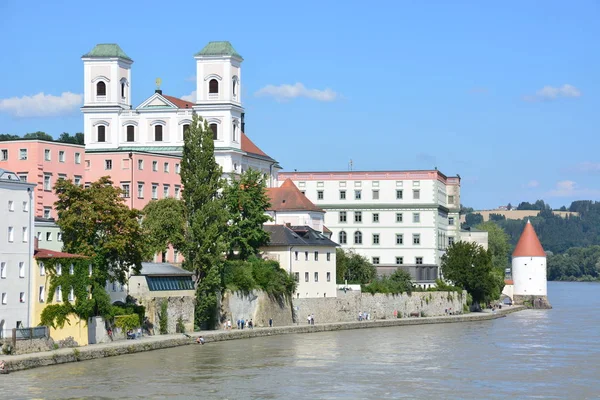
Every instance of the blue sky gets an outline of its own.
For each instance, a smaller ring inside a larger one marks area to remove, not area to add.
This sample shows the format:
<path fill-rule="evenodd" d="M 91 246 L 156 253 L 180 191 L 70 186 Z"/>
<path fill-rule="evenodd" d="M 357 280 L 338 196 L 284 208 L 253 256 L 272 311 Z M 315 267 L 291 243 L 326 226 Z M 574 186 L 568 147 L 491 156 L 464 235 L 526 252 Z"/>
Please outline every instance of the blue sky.
<path fill-rule="evenodd" d="M 79 96 L 83 90 L 83 69 L 80 57 L 98 43 L 117 42 L 134 61 L 132 75 L 133 98 L 136 106 L 153 93 L 155 78 L 161 77 L 163 93 L 180 97 L 189 96 L 194 89 L 194 54 L 210 40 L 229 40 L 245 60 L 242 73 L 247 135 L 287 170 L 346 170 L 352 158 L 355 170 L 416 169 L 438 167 L 444 174 L 462 176 L 462 203 L 481 209 L 542 198 L 556 208 L 578 198 L 600 200 L 600 158 L 598 154 L 600 117 L 600 4 L 596 1 L 513 1 L 492 3 L 479 1 L 315 1 L 289 2 L 273 1 L 215 2 L 113 1 L 93 2 L 71 1 L 52 2 L 4 0 L 0 4 L 3 61 L 0 65 L 0 133 L 21 134 L 41 129 L 55 136 L 64 131 L 74 133 L 82 130 Z"/>

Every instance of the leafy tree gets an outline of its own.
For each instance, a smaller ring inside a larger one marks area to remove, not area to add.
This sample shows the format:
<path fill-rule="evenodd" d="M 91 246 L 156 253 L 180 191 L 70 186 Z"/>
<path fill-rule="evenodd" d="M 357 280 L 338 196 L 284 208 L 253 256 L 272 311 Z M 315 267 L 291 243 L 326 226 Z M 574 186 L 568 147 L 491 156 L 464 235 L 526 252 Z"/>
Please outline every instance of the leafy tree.
<path fill-rule="evenodd" d="M 159 253 L 164 253 L 170 245 L 177 249 L 184 249 L 185 239 L 185 209 L 182 201 L 172 198 L 167 198 L 159 200 L 153 200 L 146 205 L 143 210 L 142 226 L 148 245 L 149 256 Z"/>
<path fill-rule="evenodd" d="M 17 140 L 22 138 L 18 135 L 8 134 L 0 134 L 0 141 L 4 141 Z"/>
<path fill-rule="evenodd" d="M 567 211 L 566 205 L 565 207 L 564 205 L 558 210 L 561 211 Z"/>
<path fill-rule="evenodd" d="M 467 214 L 475 212 L 473 211 L 475 210 L 471 207 L 467 207 L 462 204 L 460 204 L 460 212 L 459 210 L 460 215 L 464 215 Z"/>
<path fill-rule="evenodd" d="M 471 227 L 481 223 L 483 223 L 483 217 L 481 214 L 477 213 L 467 213 L 465 219 L 465 223 L 466 225 Z"/>
<path fill-rule="evenodd" d="M 367 284 L 373 280 L 376 276 L 376 267 L 370 263 L 366 257 L 352 252 L 347 252 L 337 247 L 336 252 L 336 279 L 339 284 L 343 284 L 346 280 L 352 284 Z"/>
<path fill-rule="evenodd" d="M 502 272 L 509 265 L 510 245 L 508 241 L 509 240 L 508 236 L 503 229 L 494 222 L 488 221 L 489 222 L 484 222 L 476 226 L 476 229 L 488 232 L 488 249 L 492 256 L 492 262 L 494 267 L 499 268 Z"/>
<path fill-rule="evenodd" d="M 68 133 L 67 132 L 63 132 L 59 137 L 57 140 L 59 142 L 75 144 L 84 145 L 85 143 L 84 138 L 84 134 L 80 132 L 72 136 Z"/>
<path fill-rule="evenodd" d="M 196 323 L 201 326 L 214 327 L 217 322 L 217 297 L 222 285 L 223 255 L 227 248 L 225 241 L 227 214 L 221 192 L 224 186 L 221 167 L 215 161 L 213 134 L 207 122 L 202 120 L 198 115 L 194 115 L 192 123 L 184 135 L 184 142 L 181 166 L 181 181 L 184 187 L 183 198 L 186 219 L 188 224 L 183 251 L 185 257 L 184 268 L 194 272 L 197 282 Z"/>
<path fill-rule="evenodd" d="M 27 133 L 22 137 L 25 139 L 36 139 L 50 141 L 54 141 L 53 137 L 50 135 L 46 133 L 41 131 L 36 131 L 38 132 Z"/>
<path fill-rule="evenodd" d="M 507 218 L 503 215 L 502 214 L 490 213 L 489 216 L 489 220 L 492 221 L 501 221 L 506 219 Z"/>
<path fill-rule="evenodd" d="M 86 255 L 92 258 L 95 269 L 94 275 L 96 284 L 104 286 L 107 280 L 117 281 L 125 285 L 130 272 L 138 273 L 141 268 L 141 264 L 145 250 L 143 234 L 139 221 L 140 215 L 139 211 L 129 209 L 121 196 L 122 190 L 113 186 L 113 182 L 107 177 L 103 177 L 86 188 L 76 185 L 69 180 L 59 180 L 54 187 L 59 200 L 54 204 L 59 215 L 57 223 L 63 233 L 63 250 L 70 253 Z"/>
<path fill-rule="evenodd" d="M 507 208 L 509 211 L 513 209 L 513 207 L 511 203 L 508 203 Z"/>
<path fill-rule="evenodd" d="M 226 188 L 224 194 L 227 210 L 229 214 L 228 239 L 228 259 L 236 257 L 245 260 L 250 256 L 258 254 L 259 248 L 269 243 L 269 234 L 263 230 L 263 224 L 272 219 L 264 213 L 270 205 L 269 199 L 266 192 L 266 184 L 262 174 L 258 170 L 248 169 L 243 173 L 239 179 L 234 178 Z"/>
<path fill-rule="evenodd" d="M 491 253 L 479 245 L 475 243 L 459 241 L 450 246 L 447 251 L 442 257 L 441 268 L 444 279 L 451 281 L 455 285 L 463 288 L 472 296 L 475 303 L 485 302 L 499 297 L 504 285 L 503 278 L 499 280 L 498 272 L 494 270 Z"/>

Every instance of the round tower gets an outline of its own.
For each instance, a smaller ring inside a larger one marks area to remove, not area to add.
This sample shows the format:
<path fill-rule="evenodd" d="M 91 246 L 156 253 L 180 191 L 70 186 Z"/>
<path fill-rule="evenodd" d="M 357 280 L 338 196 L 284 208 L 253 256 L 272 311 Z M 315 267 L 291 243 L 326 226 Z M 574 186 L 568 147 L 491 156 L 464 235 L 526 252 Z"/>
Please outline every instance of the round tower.
<path fill-rule="evenodd" d="M 520 305 L 527 304 L 534 308 L 552 308 L 547 298 L 547 265 L 546 254 L 529 219 L 512 254 L 512 276 L 514 284 L 514 293 L 513 302 Z"/>

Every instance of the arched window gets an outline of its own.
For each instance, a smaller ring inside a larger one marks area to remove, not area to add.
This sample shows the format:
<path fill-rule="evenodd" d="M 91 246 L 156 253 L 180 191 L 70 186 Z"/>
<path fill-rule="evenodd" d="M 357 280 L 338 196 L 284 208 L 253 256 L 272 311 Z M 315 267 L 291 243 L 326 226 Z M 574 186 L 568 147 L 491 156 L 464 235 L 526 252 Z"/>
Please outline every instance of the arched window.
<path fill-rule="evenodd" d="M 356 231 L 354 234 L 354 244 L 362 244 L 362 233 L 360 231 Z"/>
<path fill-rule="evenodd" d="M 213 134 L 213 140 L 217 140 L 218 138 L 218 125 L 215 123 L 213 123 L 209 125 L 211 130 L 212 130 Z"/>
<path fill-rule="evenodd" d="M 128 127 L 127 125 L 127 136 L 126 138 L 127 142 L 134 142 L 135 140 L 135 128 L 133 125 L 129 125 Z"/>
<path fill-rule="evenodd" d="M 345 231 L 340 231 L 339 234 L 339 243 L 342 244 L 347 244 L 347 235 Z"/>
<path fill-rule="evenodd" d="M 163 126 L 161 125 L 155 125 L 154 130 L 154 141 L 160 142 L 158 141 L 163 141 Z"/>
<path fill-rule="evenodd" d="M 190 128 L 190 125 L 188 124 L 184 124 L 183 127 L 183 134 L 185 139 L 185 136 L 188 132 Z"/>
<path fill-rule="evenodd" d="M 96 84 L 97 94 L 97 96 L 106 96 L 106 84 L 102 81 L 101 81 Z"/>
<path fill-rule="evenodd" d="M 237 140 L 237 126 L 234 122 L 232 125 L 232 139 L 235 143 Z"/>
<path fill-rule="evenodd" d="M 125 98 L 125 82 L 121 82 L 121 97 L 124 98 Z"/>
<path fill-rule="evenodd" d="M 237 89 L 238 83 L 236 77 L 234 77 L 232 81 L 232 91 L 233 97 L 235 97 L 237 96 L 237 92 L 238 88 Z"/>
<path fill-rule="evenodd" d="M 219 93 L 219 85 L 217 80 L 215 79 L 211 79 L 209 82 L 209 93 L 211 94 L 215 94 Z"/>
<path fill-rule="evenodd" d="M 100 142 L 105 142 L 106 140 L 106 127 L 103 125 L 99 125 L 97 128 L 97 141 Z"/>

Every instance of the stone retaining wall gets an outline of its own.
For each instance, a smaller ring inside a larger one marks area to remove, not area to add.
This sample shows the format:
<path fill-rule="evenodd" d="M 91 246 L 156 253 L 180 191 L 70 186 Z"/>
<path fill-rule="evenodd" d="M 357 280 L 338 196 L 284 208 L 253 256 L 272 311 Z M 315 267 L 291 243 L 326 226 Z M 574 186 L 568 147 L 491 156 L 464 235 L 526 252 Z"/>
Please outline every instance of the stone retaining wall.
<path fill-rule="evenodd" d="M 292 307 L 288 300 L 271 298 L 264 292 L 255 290 L 246 295 L 239 292 L 232 293 L 228 291 L 223 295 L 221 306 L 222 311 L 221 318 L 222 322 L 230 319 L 234 328 L 238 319 L 252 319 L 255 327 L 264 327 L 268 326 L 269 321 L 272 317 L 275 326 L 283 326 L 293 324 L 292 313 Z"/>

